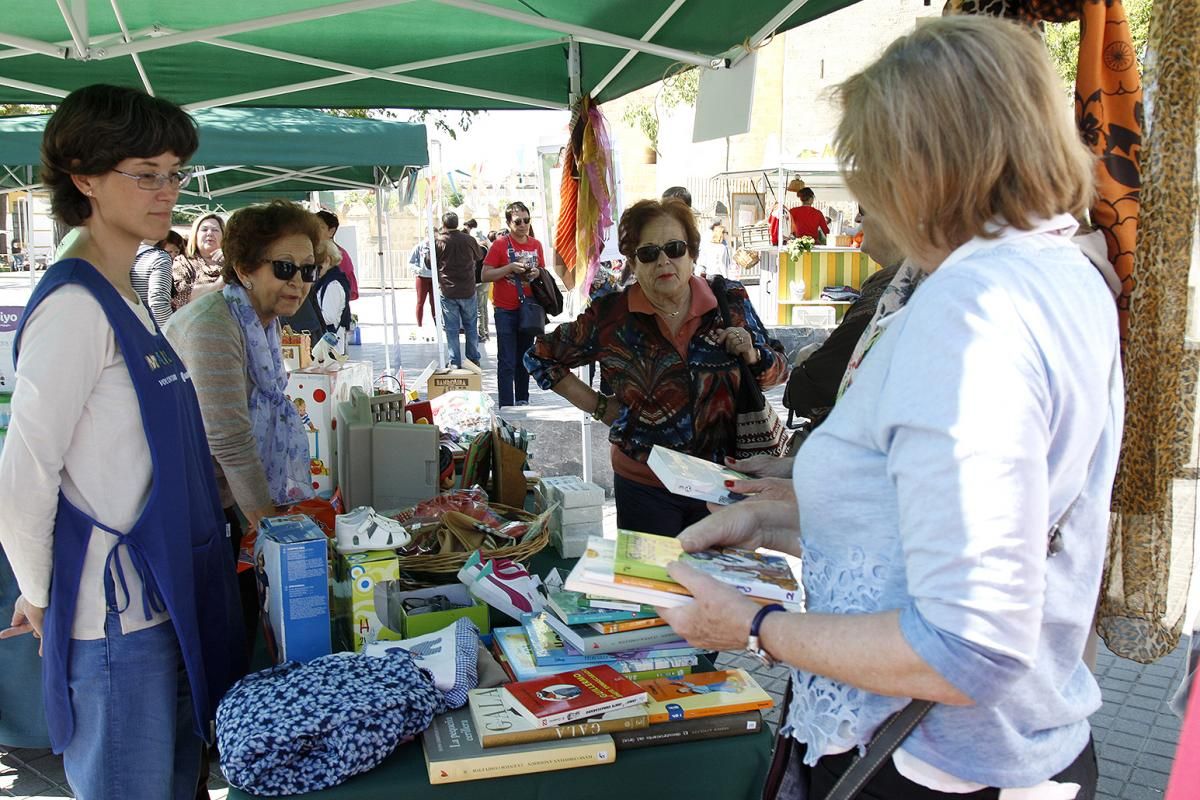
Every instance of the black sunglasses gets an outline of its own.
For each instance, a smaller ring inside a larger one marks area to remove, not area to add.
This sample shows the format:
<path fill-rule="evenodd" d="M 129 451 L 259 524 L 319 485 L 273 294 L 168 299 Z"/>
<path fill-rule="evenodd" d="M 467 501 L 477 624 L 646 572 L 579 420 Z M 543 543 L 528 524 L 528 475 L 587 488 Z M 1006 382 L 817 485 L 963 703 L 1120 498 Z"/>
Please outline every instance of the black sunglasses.
<path fill-rule="evenodd" d="M 510 224 L 517 225 L 526 225 L 530 223 L 530 218 L 513 217 Z"/>
<path fill-rule="evenodd" d="M 274 277 L 282 281 L 289 281 L 299 270 L 303 282 L 310 283 L 315 281 L 319 267 L 315 264 L 304 264 L 298 265 L 293 262 L 284 260 L 271 260 L 268 262 L 272 265 Z"/>
<path fill-rule="evenodd" d="M 638 260 L 643 263 L 653 263 L 658 260 L 660 253 L 665 252 L 668 257 L 673 259 L 682 257 L 688 250 L 688 244 L 681 240 L 671 240 L 662 245 L 646 245 L 636 249 L 635 254 Z"/>

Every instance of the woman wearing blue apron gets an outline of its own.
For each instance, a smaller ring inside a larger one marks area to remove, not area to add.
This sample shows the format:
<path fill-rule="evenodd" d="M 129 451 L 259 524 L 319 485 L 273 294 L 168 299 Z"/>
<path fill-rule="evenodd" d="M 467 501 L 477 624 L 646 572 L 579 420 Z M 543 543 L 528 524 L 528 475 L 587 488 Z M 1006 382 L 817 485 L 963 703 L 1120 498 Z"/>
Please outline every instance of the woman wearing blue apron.
<path fill-rule="evenodd" d="M 176 105 L 131 89 L 93 85 L 69 94 L 48 123 L 42 145 L 43 181 L 50 190 L 53 213 L 62 223 L 83 228 L 81 234 L 36 286 L 19 327 L 14 351 L 17 373 L 10 430 L 0 461 L 0 539 L 21 591 L 7 636 L 30 631 L 41 641 L 43 699 L 52 748 L 63 755 L 66 777 L 77 798 L 192 798 L 217 701 L 244 669 L 243 639 L 233 568 L 201 418 L 188 374 L 132 288 L 129 271 L 140 241 L 165 237 L 180 187 L 189 177 L 183 165 L 197 147 L 196 125 Z"/>

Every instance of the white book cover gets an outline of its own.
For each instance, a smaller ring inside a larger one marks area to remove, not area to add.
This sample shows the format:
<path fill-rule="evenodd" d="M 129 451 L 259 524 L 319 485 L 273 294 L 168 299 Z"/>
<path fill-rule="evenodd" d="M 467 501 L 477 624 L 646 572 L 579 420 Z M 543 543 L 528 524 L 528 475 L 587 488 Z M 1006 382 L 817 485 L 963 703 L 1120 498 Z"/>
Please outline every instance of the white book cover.
<path fill-rule="evenodd" d="M 726 480 L 747 480 L 746 475 L 712 462 L 656 445 L 654 445 L 646 463 L 668 490 L 675 494 L 721 505 L 730 505 L 743 497 L 732 492 L 724 485 Z"/>

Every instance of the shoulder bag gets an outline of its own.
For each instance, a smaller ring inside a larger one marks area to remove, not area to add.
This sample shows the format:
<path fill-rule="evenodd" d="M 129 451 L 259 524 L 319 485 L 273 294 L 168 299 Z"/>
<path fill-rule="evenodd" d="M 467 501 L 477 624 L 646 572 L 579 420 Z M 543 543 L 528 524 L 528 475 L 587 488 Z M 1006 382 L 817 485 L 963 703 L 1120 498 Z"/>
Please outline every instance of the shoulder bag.
<path fill-rule="evenodd" d="M 783 423 L 772 405 L 765 397 L 750 367 L 742 359 L 738 358 L 741 377 L 735 404 L 736 416 L 736 435 L 735 458 L 744 459 L 756 455 L 781 456 L 786 447 L 786 431 Z M 731 320 L 726 282 L 722 276 L 713 277 L 710 285 L 716 297 L 723 324 L 729 328 Z"/>
<path fill-rule="evenodd" d="M 536 298 L 524 292 L 521 279 L 517 277 L 511 277 L 516 288 L 519 304 L 518 328 L 520 332 L 534 336 L 545 334 L 546 311 Z M 511 238 L 507 238 L 506 243 L 510 263 L 518 261 L 516 250 L 513 246 Z"/>

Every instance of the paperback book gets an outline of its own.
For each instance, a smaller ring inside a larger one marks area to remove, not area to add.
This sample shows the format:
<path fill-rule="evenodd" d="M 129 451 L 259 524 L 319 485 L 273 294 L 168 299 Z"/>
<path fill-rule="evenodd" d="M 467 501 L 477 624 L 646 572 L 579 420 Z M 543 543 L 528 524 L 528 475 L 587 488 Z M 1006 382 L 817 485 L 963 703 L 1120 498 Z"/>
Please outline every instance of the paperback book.
<path fill-rule="evenodd" d="M 595 623 L 630 622 L 657 618 L 653 608 L 643 609 L 639 604 L 632 609 L 616 609 L 593 606 L 585 595 L 564 589 L 547 593 L 547 607 L 560 619 L 569 625 Z"/>
<path fill-rule="evenodd" d="M 606 654 L 650 648 L 666 647 L 673 643 L 681 647 L 689 646 L 667 625 L 609 633 L 602 633 L 586 625 L 580 626 L 570 626 L 552 615 L 543 615 L 545 623 L 556 632 L 561 641 L 587 656 L 599 654 Z"/>
<path fill-rule="evenodd" d="M 729 480 L 747 480 L 746 475 L 718 464 L 654 444 L 646 464 L 668 490 L 675 494 L 721 505 L 729 505 L 745 497 L 729 490 L 724 483 Z"/>
<path fill-rule="evenodd" d="M 615 660 L 631 661 L 654 657 L 666 657 L 697 654 L 701 652 L 689 645 L 668 628 L 657 630 L 670 632 L 667 636 L 646 637 L 650 642 L 635 643 L 630 640 L 622 649 L 603 652 L 595 650 L 586 652 L 571 641 L 579 641 L 575 631 L 552 615 L 543 613 L 522 615 L 522 624 L 536 663 L 540 666 L 559 665 L 564 668 L 611 662 Z M 568 632 L 569 641 L 561 635 L 564 631 Z M 600 636 L 593 631 L 587 629 L 592 635 Z M 666 641 L 652 641 L 660 638 Z"/>
<path fill-rule="evenodd" d="M 564 583 L 565 589 L 603 596 L 623 601 L 657 607 L 678 607 L 690 602 L 689 598 L 677 593 L 615 583 L 613 565 L 617 543 L 596 535 L 588 538 L 587 548 L 572 569 Z"/>
<path fill-rule="evenodd" d="M 667 564 L 680 560 L 756 599 L 795 604 L 800 600 L 800 586 L 787 559 L 782 556 L 729 547 L 717 548 L 696 553 L 685 553 L 676 538 L 620 529 L 615 544 L 613 567 L 614 582 L 687 595 L 687 589 L 671 579 L 667 571 Z"/>
<path fill-rule="evenodd" d="M 648 727 L 648 718 L 642 705 L 617 710 L 558 726 L 538 727 L 508 707 L 501 689 L 497 688 L 469 690 L 468 703 L 473 725 L 484 748 L 551 740 L 560 740 L 640 729 Z"/>
<path fill-rule="evenodd" d="M 680 678 L 660 678 L 638 683 L 649 695 L 648 715 L 652 724 L 766 709 L 773 705 L 772 699 L 744 669 L 735 669 L 691 674 Z"/>
<path fill-rule="evenodd" d="M 655 724 L 643 729 L 616 730 L 612 734 L 617 750 L 630 749 L 689 741 L 721 738 L 758 733 L 764 726 L 761 711 L 753 710 L 715 716 L 693 718 Z"/>
<path fill-rule="evenodd" d="M 503 660 L 501 665 L 517 680 L 527 680 L 560 672 L 565 668 L 560 665 L 539 665 L 536 661 L 523 627 L 493 629 L 494 647 L 498 649 Z M 608 660 L 593 660 L 582 663 L 587 666 L 606 664 L 623 673 L 696 666 L 700 660 L 694 649 L 683 655 L 672 655 L 652 654 L 644 657 L 620 658 L 613 656 L 601 657 Z"/>
<path fill-rule="evenodd" d="M 647 698 L 646 690 L 607 665 L 564 672 L 555 675 L 504 685 L 500 690 L 506 705 L 531 724 L 542 728 L 560 725 L 614 711 L 644 705 Z"/>
<path fill-rule="evenodd" d="M 616 754 L 612 736 L 605 734 L 577 738 L 555 739 L 485 749 L 472 722 L 470 710 L 464 707 L 438 716 L 422 734 L 422 742 L 430 784 L 441 784 L 491 778 L 506 775 L 525 774 L 614 763 Z"/>
<path fill-rule="evenodd" d="M 600 633 L 609 634 L 663 626 L 667 623 L 659 617 L 612 622 L 598 622 L 586 623 L 589 627 Z"/>

